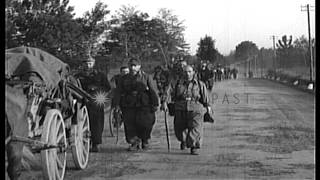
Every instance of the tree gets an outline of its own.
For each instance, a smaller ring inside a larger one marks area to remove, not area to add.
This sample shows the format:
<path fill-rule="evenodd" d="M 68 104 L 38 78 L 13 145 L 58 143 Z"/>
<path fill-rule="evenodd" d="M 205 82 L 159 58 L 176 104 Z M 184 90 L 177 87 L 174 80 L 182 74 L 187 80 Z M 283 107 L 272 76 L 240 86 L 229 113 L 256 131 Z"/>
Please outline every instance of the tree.
<path fill-rule="evenodd" d="M 291 57 L 293 48 L 292 41 L 292 36 L 288 36 L 290 37 L 288 39 L 286 35 L 283 35 L 280 41 L 279 39 L 277 45 L 276 43 L 277 49 L 277 58 L 279 63 L 280 69 L 286 67 L 284 66 L 289 67 L 292 62 L 290 62 Z"/>
<path fill-rule="evenodd" d="M 107 5 L 99 1 L 98 1 L 95 6 L 90 12 L 86 11 L 83 17 L 77 19 L 77 22 L 82 25 L 82 41 L 79 45 L 82 50 L 82 56 L 84 57 L 93 56 L 97 56 L 99 52 L 100 53 L 104 53 L 106 50 L 104 45 L 103 47 L 103 45 L 106 40 L 106 34 L 108 29 L 110 29 L 106 20 L 105 21 L 106 17 L 110 12 L 111 11 L 107 10 Z"/>
<path fill-rule="evenodd" d="M 196 55 L 198 55 L 196 56 L 202 60 L 208 60 L 213 63 L 217 60 L 218 55 L 218 51 L 215 48 L 215 40 L 212 39 L 212 37 L 205 35 L 205 37 L 200 39 L 200 42 L 198 44 L 199 47 L 198 47 Z"/>
<path fill-rule="evenodd" d="M 127 7 L 123 6 L 120 10 L 117 15 L 112 17 L 119 18 L 112 20 L 112 30 L 110 34 L 110 39 L 104 44 L 111 49 L 112 56 L 122 61 L 129 57 L 140 57 L 143 61 L 156 60 L 163 60 L 163 58 L 168 59 L 168 54 L 178 52 L 179 47 L 182 47 L 184 44 L 183 38 L 181 38 L 181 35 L 184 29 L 183 29 L 181 24 L 177 24 L 178 20 L 176 17 L 171 19 L 173 23 L 170 27 L 165 20 L 158 17 L 154 18 L 150 18 L 148 14 L 141 12 L 137 10 L 133 7 Z M 166 19 L 174 15 L 166 14 Z M 178 36 L 179 32 L 181 34 Z"/>
<path fill-rule="evenodd" d="M 253 57 L 253 56 L 257 55 L 259 51 L 258 48 L 255 43 L 254 43 L 250 41 L 242 41 L 241 43 L 236 46 L 235 55 L 235 57 L 237 60 L 238 61 L 246 60 Z"/>
<path fill-rule="evenodd" d="M 296 57 L 296 63 L 302 65 L 308 65 L 309 63 L 309 47 L 308 40 L 303 34 L 302 36 L 298 38 L 293 42 L 294 52 L 294 57 Z M 315 40 L 314 37 L 311 41 L 313 46 L 312 45 L 313 53 L 313 57 L 314 55 L 314 44 Z"/>
<path fill-rule="evenodd" d="M 55 1 L 29 0 L 23 0 L 21 1 L 8 1 L 5 11 L 6 15 L 6 48 L 10 48 L 18 46 L 30 46 L 39 48 L 45 50 L 63 60 L 71 57 L 76 54 L 78 49 L 76 47 L 78 37 L 81 36 L 81 27 L 73 18 L 73 7 L 68 6 L 69 0 Z"/>
<path fill-rule="evenodd" d="M 178 16 L 173 14 L 172 10 L 166 9 L 167 8 L 161 8 L 158 12 L 158 16 L 157 14 L 156 19 L 160 20 L 166 33 L 166 37 L 163 37 L 161 42 L 160 43 L 164 50 L 166 54 L 167 54 L 172 57 L 182 56 L 186 55 L 190 47 L 189 46 L 185 41 L 184 36 L 185 26 L 183 26 L 184 21 L 180 21 L 178 17 Z"/>

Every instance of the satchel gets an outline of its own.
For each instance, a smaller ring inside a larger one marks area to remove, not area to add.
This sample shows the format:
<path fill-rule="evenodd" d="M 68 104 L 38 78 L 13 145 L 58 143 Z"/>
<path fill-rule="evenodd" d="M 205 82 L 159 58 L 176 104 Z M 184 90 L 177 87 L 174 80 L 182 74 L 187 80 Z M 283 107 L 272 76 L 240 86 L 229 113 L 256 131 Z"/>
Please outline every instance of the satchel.
<path fill-rule="evenodd" d="M 170 102 L 172 103 L 168 103 L 167 105 L 169 113 L 170 116 L 174 116 L 175 112 L 175 107 L 174 103 Z"/>
<path fill-rule="evenodd" d="M 205 112 L 203 119 L 204 117 L 204 122 L 214 123 L 214 120 L 211 113 L 206 112 L 206 114 Z"/>

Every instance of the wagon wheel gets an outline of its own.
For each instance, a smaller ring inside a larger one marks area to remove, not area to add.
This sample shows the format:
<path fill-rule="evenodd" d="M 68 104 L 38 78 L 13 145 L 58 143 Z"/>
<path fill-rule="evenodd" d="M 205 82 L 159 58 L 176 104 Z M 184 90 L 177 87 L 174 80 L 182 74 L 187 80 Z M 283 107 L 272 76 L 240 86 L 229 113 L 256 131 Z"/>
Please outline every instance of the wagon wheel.
<path fill-rule="evenodd" d="M 65 150 L 67 146 L 65 127 L 63 119 L 60 111 L 55 109 L 50 109 L 46 114 L 45 118 L 41 137 L 41 141 L 45 143 L 49 146 L 59 146 L 63 148 L 52 148 L 41 151 L 41 162 L 43 166 L 42 170 L 43 170 L 44 179 L 53 180 L 62 180 L 64 177 L 66 165 L 66 157 L 67 153 Z"/>
<path fill-rule="evenodd" d="M 114 115 L 114 111 L 115 109 L 114 108 L 110 108 L 109 117 L 109 126 L 110 132 L 112 137 L 114 137 L 114 133 L 115 129 L 113 128 L 115 128 L 114 124 L 115 122 Z"/>
<path fill-rule="evenodd" d="M 78 111 L 77 118 L 78 122 L 77 124 L 72 126 L 72 135 L 74 143 L 72 146 L 72 153 L 73 159 L 77 169 L 83 169 L 87 166 L 89 158 L 90 140 L 90 135 L 89 137 L 90 131 L 89 119 L 88 112 L 86 106 L 85 106 L 80 109 L 81 104 L 77 104 Z"/>

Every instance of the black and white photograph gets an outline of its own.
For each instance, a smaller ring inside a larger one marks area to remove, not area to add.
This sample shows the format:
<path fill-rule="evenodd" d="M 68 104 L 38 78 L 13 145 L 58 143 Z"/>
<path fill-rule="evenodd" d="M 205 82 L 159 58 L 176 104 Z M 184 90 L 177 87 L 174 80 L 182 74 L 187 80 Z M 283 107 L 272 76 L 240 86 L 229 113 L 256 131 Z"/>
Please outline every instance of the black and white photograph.
<path fill-rule="evenodd" d="M 206 180 L 316 180 L 316 22 L 316 0 L 102 0 L 5 0 L 5 180 Z"/>

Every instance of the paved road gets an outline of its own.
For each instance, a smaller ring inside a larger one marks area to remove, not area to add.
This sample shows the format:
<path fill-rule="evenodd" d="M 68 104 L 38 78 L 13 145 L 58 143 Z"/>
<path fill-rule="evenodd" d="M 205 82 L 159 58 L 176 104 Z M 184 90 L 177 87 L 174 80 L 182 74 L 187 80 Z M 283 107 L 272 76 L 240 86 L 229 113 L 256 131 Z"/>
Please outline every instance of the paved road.
<path fill-rule="evenodd" d="M 199 156 L 190 155 L 188 150 L 181 151 L 174 135 L 172 117 L 169 118 L 171 147 L 171 152 L 167 153 L 163 114 L 157 113 L 158 119 L 152 135 L 152 149 L 146 152 L 131 153 L 126 151 L 127 145 L 124 141 L 123 130 L 120 134 L 121 138 L 119 144 L 115 146 L 115 138 L 110 137 L 106 122 L 104 137 L 104 142 L 101 153 L 91 153 L 89 165 L 84 171 L 76 171 L 72 169 L 73 163 L 69 163 L 65 180 L 78 179 L 184 179 L 315 179 L 315 128 L 314 124 L 315 102 L 314 95 L 266 80 L 250 79 L 251 80 L 240 79 L 238 80 L 228 80 L 216 84 L 212 93 L 213 108 L 215 112 L 215 124 L 206 123 L 204 133 L 204 143 Z"/>

